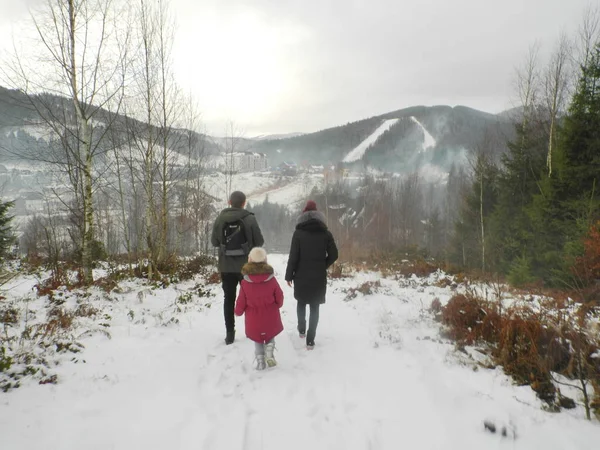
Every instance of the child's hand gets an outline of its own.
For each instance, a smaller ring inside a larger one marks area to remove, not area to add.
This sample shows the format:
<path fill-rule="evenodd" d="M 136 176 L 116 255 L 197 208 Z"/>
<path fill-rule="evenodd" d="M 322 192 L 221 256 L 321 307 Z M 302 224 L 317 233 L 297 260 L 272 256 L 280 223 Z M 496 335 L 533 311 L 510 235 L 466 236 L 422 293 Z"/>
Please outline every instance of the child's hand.
<path fill-rule="evenodd" d="M 287 281 L 287 285 L 290 287 L 292 287 L 292 281 Z"/>

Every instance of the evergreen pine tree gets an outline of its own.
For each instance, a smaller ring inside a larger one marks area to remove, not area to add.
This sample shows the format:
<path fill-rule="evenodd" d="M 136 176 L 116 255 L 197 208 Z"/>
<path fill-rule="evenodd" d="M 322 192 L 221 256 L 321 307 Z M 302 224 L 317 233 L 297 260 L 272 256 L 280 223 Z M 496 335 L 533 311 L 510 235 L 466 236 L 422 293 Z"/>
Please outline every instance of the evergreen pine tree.
<path fill-rule="evenodd" d="M 508 143 L 508 153 L 502 156 L 502 169 L 498 179 L 498 202 L 490 220 L 490 246 L 496 255 L 500 271 L 506 274 L 513 270 L 514 264 L 521 268 L 523 258 L 532 261 L 532 266 L 536 266 L 536 236 L 530 210 L 534 196 L 540 193 L 542 188 L 540 183 L 545 171 L 545 138 L 542 127 L 534 120 L 530 119 L 515 125 L 516 135 L 514 141 Z"/>
<path fill-rule="evenodd" d="M 0 202 L 0 264 L 4 262 L 7 253 L 15 239 L 11 226 L 11 222 L 14 216 L 9 216 L 8 213 L 9 209 L 14 206 L 13 202 Z"/>
<path fill-rule="evenodd" d="M 497 189 L 498 167 L 487 155 L 480 153 L 477 157 L 473 166 L 474 178 L 471 186 L 464 197 L 459 219 L 457 220 L 451 242 L 450 258 L 452 262 L 466 267 L 486 270 L 495 267 L 495 260 L 493 252 L 489 252 L 488 233 L 489 218 L 495 207 L 498 193 Z"/>
<path fill-rule="evenodd" d="M 537 223 L 538 234 L 545 235 L 546 246 L 542 255 L 542 262 L 547 272 L 547 278 L 555 284 L 569 283 L 568 279 L 578 256 L 583 255 L 583 238 L 594 221 L 598 219 L 600 211 L 599 185 L 600 181 L 600 42 L 595 48 L 586 66 L 582 67 L 579 82 L 559 137 L 559 143 L 556 155 L 556 170 L 552 177 L 542 181 L 542 194 L 535 197 L 531 213 Z"/>

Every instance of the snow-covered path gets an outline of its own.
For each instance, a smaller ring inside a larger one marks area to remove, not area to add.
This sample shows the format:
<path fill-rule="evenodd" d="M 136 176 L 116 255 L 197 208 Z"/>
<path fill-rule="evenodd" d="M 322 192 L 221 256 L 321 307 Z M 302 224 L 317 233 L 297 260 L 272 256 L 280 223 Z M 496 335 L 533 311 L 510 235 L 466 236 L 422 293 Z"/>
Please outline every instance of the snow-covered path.
<path fill-rule="evenodd" d="M 135 325 L 113 319 L 112 340 L 99 336 L 85 340 L 84 364 L 65 364 L 59 368 L 61 382 L 55 386 L 29 385 L 0 396 L 0 449 L 127 449 L 287 450 L 354 449 L 537 449 L 592 449 L 600 436 L 600 426 L 583 421 L 581 409 L 552 415 L 542 411 L 530 387 L 515 387 L 500 371 L 474 370 L 472 365 L 460 361 L 452 344 L 438 338 L 437 325 L 424 312 L 435 296 L 445 299 L 451 294 L 446 288 L 410 286 L 391 279 L 381 280 L 380 293 L 344 301 L 344 289 L 379 277 L 375 274 L 358 274 L 354 278 L 333 281 L 326 304 L 322 309 L 315 350 L 308 353 L 295 331 L 295 300 L 282 278 L 286 257 L 282 255 L 269 256 L 286 295 L 283 315 L 285 330 L 277 339 L 278 367 L 261 372 L 253 370 L 253 344 L 244 337 L 243 319 L 238 319 L 238 338 L 234 345 L 224 346 L 221 291 L 217 285 L 212 306 L 186 316 L 178 326 L 164 327 Z M 483 420 L 492 419 L 499 428 L 506 425 L 510 435 L 515 427 L 517 439 L 484 432 Z"/>

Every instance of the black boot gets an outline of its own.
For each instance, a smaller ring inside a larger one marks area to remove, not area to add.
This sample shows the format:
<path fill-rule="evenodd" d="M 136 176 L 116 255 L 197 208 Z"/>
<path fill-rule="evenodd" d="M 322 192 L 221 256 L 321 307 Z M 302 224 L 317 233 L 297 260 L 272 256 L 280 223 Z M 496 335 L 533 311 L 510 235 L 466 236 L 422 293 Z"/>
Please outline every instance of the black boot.
<path fill-rule="evenodd" d="M 227 331 L 225 341 L 226 345 L 229 345 L 233 343 L 235 339 L 235 330 L 231 331 Z"/>

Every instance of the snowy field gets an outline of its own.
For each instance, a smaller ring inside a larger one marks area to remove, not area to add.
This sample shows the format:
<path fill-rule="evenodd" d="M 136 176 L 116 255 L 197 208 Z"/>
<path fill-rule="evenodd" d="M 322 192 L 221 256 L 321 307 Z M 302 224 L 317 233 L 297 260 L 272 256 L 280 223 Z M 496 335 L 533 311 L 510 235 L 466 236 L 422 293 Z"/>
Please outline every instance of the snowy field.
<path fill-rule="evenodd" d="M 434 297 L 445 303 L 454 292 L 435 286 L 436 274 L 426 279 L 382 279 L 378 273 L 359 273 L 350 278 L 331 281 L 327 303 L 322 309 L 315 350 L 307 352 L 295 329 L 295 301 L 283 278 L 286 255 L 273 255 L 269 257 L 286 295 L 283 310 L 284 332 L 276 338 L 278 366 L 260 373 L 253 369 L 253 343 L 244 337 L 243 317 L 237 319 L 237 342 L 225 347 L 220 285 L 210 285 L 212 295 L 176 307 L 176 301 L 194 288 L 199 279 L 153 290 L 136 281 L 122 282 L 120 293 L 93 293 L 89 301 L 104 312 L 111 338 L 99 331 L 81 339 L 86 349 L 52 369 L 59 376 L 58 384 L 38 385 L 36 379 L 25 380 L 20 388 L 0 394 L 0 449 L 5 450 L 52 449 L 62 450 L 157 449 L 257 450 L 384 449 L 499 449 L 590 450 L 600 443 L 600 424 L 584 420 L 583 407 L 555 414 L 544 412 L 530 387 L 517 387 L 499 370 L 480 369 L 473 359 L 439 335 L 439 326 L 427 311 Z M 21 277 L 10 286 L 9 298 L 30 296 L 30 310 L 42 316 L 44 300 L 32 294 L 33 277 Z M 350 298 L 346 291 L 366 281 L 381 281 L 375 293 Z M 486 420 L 495 424 L 498 432 L 493 434 L 483 429 Z"/>
<path fill-rule="evenodd" d="M 323 178 L 322 174 L 291 177 L 283 177 L 264 172 L 244 173 L 233 175 L 231 183 L 232 191 L 241 189 L 246 195 L 250 204 L 262 203 L 268 195 L 269 203 L 277 203 L 285 205 L 292 209 L 300 205 L 310 193 L 314 186 L 323 187 Z M 214 197 L 221 199 L 227 199 L 227 187 L 226 178 L 222 173 L 217 173 L 212 176 L 207 176 L 204 185 L 206 192 Z M 219 206 L 223 206 L 227 203 L 223 201 Z"/>

